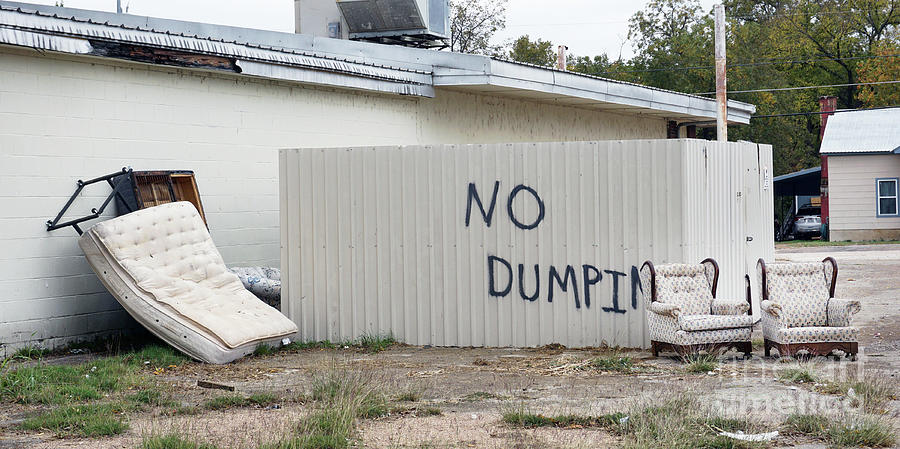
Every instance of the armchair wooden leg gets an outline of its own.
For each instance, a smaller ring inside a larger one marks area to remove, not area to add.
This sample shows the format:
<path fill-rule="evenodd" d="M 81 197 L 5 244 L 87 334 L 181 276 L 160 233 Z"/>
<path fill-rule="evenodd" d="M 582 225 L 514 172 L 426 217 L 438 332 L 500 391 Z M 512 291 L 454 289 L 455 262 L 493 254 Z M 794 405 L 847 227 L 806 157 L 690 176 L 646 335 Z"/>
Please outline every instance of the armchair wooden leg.
<path fill-rule="evenodd" d="M 736 345 L 738 350 L 739 351 L 744 353 L 744 359 L 748 359 L 752 357 L 752 342 L 747 341 L 749 342 L 741 342 Z"/>
<path fill-rule="evenodd" d="M 771 343 L 768 339 L 764 339 L 764 354 L 766 357 L 770 357 L 771 353 Z"/>
<path fill-rule="evenodd" d="M 658 357 L 659 355 L 659 351 L 658 342 L 654 341 L 651 341 L 651 349 L 654 357 Z"/>

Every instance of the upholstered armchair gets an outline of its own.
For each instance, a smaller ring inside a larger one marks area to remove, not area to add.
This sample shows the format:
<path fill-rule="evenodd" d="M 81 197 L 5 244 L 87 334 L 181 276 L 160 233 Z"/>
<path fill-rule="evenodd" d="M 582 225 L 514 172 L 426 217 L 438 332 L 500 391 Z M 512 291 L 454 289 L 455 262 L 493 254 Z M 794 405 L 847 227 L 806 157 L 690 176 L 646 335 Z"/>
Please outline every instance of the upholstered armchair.
<path fill-rule="evenodd" d="M 763 333 L 765 340 L 765 355 L 769 355 L 772 348 L 777 349 L 780 356 L 792 356 L 803 349 L 812 355 L 829 355 L 835 350 L 843 351 L 847 357 L 854 358 L 858 351 L 858 328 L 850 326 L 851 316 L 860 310 L 859 301 L 833 298 L 838 271 L 835 259 L 827 257 L 820 263 L 782 263 L 766 264 L 762 258 L 757 262 L 757 273 L 760 283 Z"/>
<path fill-rule="evenodd" d="M 655 357 L 662 350 L 672 350 L 681 354 L 699 351 L 734 348 L 749 357 L 752 351 L 751 330 L 754 323 L 749 300 L 729 300 L 716 298 L 719 269 L 714 259 L 707 259 L 698 264 L 666 264 L 655 266 L 649 260 L 642 265 L 640 275 L 645 303 L 652 350 Z"/>

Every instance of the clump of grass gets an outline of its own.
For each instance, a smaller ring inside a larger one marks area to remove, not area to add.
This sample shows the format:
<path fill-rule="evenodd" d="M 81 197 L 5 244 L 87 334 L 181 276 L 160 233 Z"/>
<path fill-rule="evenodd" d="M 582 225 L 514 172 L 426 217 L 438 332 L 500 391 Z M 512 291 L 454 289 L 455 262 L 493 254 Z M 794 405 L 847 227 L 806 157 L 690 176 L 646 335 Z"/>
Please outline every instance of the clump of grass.
<path fill-rule="evenodd" d="M 301 420 L 294 435 L 277 442 L 263 446 L 262 449 L 343 449 L 349 447 L 355 431 L 353 422 L 358 418 L 370 418 L 382 416 L 388 412 L 387 403 L 384 397 L 372 382 L 358 374 L 342 372 L 333 369 L 326 374 L 314 377 L 310 396 L 316 403 L 317 409 Z"/>
<path fill-rule="evenodd" d="M 52 353 L 52 351 L 48 349 L 42 348 L 36 346 L 26 345 L 14 353 L 10 358 L 13 359 L 27 359 L 29 360 L 40 359 Z"/>
<path fill-rule="evenodd" d="M 891 424 L 883 419 L 870 416 L 860 415 L 841 422 L 833 422 L 827 431 L 827 438 L 833 445 L 848 447 L 893 447 L 897 440 Z"/>
<path fill-rule="evenodd" d="M 23 422 L 22 427 L 27 430 L 47 430 L 56 432 L 61 435 L 77 435 L 87 437 L 93 437 L 114 435 L 124 432 L 128 427 L 121 416 L 125 408 L 119 404 L 111 403 L 91 404 L 60 407 L 45 413 L 38 414 L 28 418 Z"/>
<path fill-rule="evenodd" d="M 247 398 L 247 402 L 259 406 L 265 406 L 277 402 L 277 397 L 271 393 L 264 392 L 260 393 L 256 393 L 251 395 Z"/>
<path fill-rule="evenodd" d="M 248 399 L 240 395 L 235 394 L 231 395 L 226 395 L 215 397 L 204 402 L 203 407 L 210 410 L 220 410 L 230 408 L 246 406 L 249 402 Z"/>
<path fill-rule="evenodd" d="M 375 335 L 365 334 L 358 338 L 358 339 L 355 343 L 366 351 L 372 353 L 380 352 L 398 343 L 392 334 L 382 335 Z"/>
<path fill-rule="evenodd" d="M 192 440 L 187 437 L 176 434 L 168 434 L 146 437 L 144 437 L 139 448 L 142 449 L 217 449 L 217 446 L 205 443 L 198 443 Z"/>
<path fill-rule="evenodd" d="M 856 415 L 848 416 L 842 420 L 834 420 L 822 415 L 812 414 L 796 414 L 788 416 L 783 425 L 789 433 L 800 434 L 822 439 L 836 447 L 891 447 L 897 442 L 891 423 L 883 419 L 868 415 Z"/>
<path fill-rule="evenodd" d="M 282 347 L 282 350 L 289 351 L 297 351 L 313 349 L 337 349 L 340 345 L 333 343 L 328 340 L 323 340 L 321 341 L 299 342 L 293 342 L 289 344 Z"/>
<path fill-rule="evenodd" d="M 128 399 L 132 401 L 137 403 L 148 404 L 161 404 L 163 395 L 159 390 L 153 389 L 149 389 L 141 390 L 129 396 Z"/>
<path fill-rule="evenodd" d="M 615 433 L 624 436 L 624 448 L 635 448 L 661 447 L 670 448 L 763 448 L 763 443 L 741 441 L 719 435 L 719 429 L 731 431 L 756 432 L 756 426 L 746 420 L 724 418 L 711 414 L 708 409 L 704 408 L 695 395 L 682 393 L 673 395 L 659 402 L 653 402 L 635 405 L 623 416 L 618 417 L 610 427 Z"/>
<path fill-rule="evenodd" d="M 266 356 L 271 355 L 277 352 L 277 348 L 275 348 L 267 344 L 259 344 L 254 351 L 253 356 Z"/>
<path fill-rule="evenodd" d="M 97 360 L 76 366 L 60 365 L 39 365 L 22 367 L 0 374 L 0 400 L 11 401 L 26 404 L 36 403 L 47 404 L 65 404 L 74 402 L 99 399 L 105 393 L 117 392 L 124 388 L 136 386 L 140 383 L 136 365 L 125 363 L 119 356 Z"/>
<path fill-rule="evenodd" d="M 523 411 L 514 411 L 510 412 L 504 413 L 502 418 L 505 423 L 521 427 L 530 428 L 550 426 L 554 425 L 553 419 L 540 414 L 527 413 Z"/>
<path fill-rule="evenodd" d="M 598 416 L 587 416 L 571 414 L 552 416 L 548 416 L 526 412 L 523 410 L 517 410 L 508 412 L 503 414 L 503 421 L 508 424 L 520 427 L 530 428 L 554 426 L 563 428 L 574 427 L 611 427 L 620 424 L 626 416 L 624 413 L 615 413 Z"/>
<path fill-rule="evenodd" d="M 435 407 L 425 407 L 416 410 L 416 416 L 439 416 L 443 414 L 442 409 Z"/>
<path fill-rule="evenodd" d="M 462 398 L 463 401 L 470 402 L 474 402 L 493 399 L 498 400 L 502 400 L 507 398 L 502 395 L 481 391 L 472 393 L 468 394 Z"/>
<path fill-rule="evenodd" d="M 181 366 L 189 362 L 190 359 L 169 346 L 152 345 L 148 345 L 134 352 L 126 354 L 122 357 L 123 361 L 139 365 L 149 366 L 155 368 L 168 368 Z"/>
<path fill-rule="evenodd" d="M 422 388 L 408 388 L 397 395 L 396 400 L 403 402 L 415 402 L 419 401 L 422 397 L 424 392 Z"/>
<path fill-rule="evenodd" d="M 634 368 L 634 362 L 631 357 L 625 356 L 612 355 L 610 356 L 598 357 L 591 360 L 588 366 L 594 369 L 602 371 L 627 372 L 631 372 Z"/>
<path fill-rule="evenodd" d="M 778 379 L 784 382 L 793 383 L 814 383 L 817 381 L 817 377 L 811 368 L 807 366 L 800 365 L 795 367 L 780 370 L 778 373 Z"/>
<path fill-rule="evenodd" d="M 807 435 L 808 436 L 821 437 L 825 435 L 830 425 L 830 420 L 825 416 L 818 414 L 792 414 L 787 417 L 783 424 L 786 430 L 790 433 Z"/>
<path fill-rule="evenodd" d="M 692 353 L 682 357 L 682 361 L 687 365 L 683 368 L 690 373 L 706 373 L 715 370 L 718 366 L 718 356 L 714 353 Z"/>
<path fill-rule="evenodd" d="M 852 389 L 853 395 L 851 405 L 855 407 L 862 407 L 865 411 L 877 413 L 882 411 L 888 402 L 896 398 L 896 389 L 893 382 L 882 375 L 870 373 L 866 373 L 862 378 L 855 378 L 843 381 L 830 381 L 819 387 L 819 391 L 829 394 L 835 394 L 848 395 Z"/>

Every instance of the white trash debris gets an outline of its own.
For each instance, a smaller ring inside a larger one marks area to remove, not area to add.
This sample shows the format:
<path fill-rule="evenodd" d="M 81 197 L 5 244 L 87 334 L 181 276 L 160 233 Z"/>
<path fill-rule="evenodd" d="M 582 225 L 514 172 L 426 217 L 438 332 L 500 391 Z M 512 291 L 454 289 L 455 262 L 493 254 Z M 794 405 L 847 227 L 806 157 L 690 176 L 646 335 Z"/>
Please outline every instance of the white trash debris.
<path fill-rule="evenodd" d="M 744 434 L 742 430 L 735 433 L 722 431 L 718 435 L 724 436 L 735 439 L 745 441 L 757 442 L 762 441 L 768 441 L 772 440 L 777 437 L 778 437 L 779 433 L 778 431 L 756 434 Z"/>
<path fill-rule="evenodd" d="M 286 346 L 290 344 L 291 342 L 290 338 L 283 338 L 281 342 L 282 344 L 282 346 Z"/>

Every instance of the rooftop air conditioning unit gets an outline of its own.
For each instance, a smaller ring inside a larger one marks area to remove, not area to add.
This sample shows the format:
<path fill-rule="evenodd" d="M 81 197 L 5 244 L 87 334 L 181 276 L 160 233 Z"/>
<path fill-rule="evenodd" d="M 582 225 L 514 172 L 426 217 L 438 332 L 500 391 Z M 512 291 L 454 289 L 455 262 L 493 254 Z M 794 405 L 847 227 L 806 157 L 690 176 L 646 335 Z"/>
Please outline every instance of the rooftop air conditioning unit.
<path fill-rule="evenodd" d="M 350 39 L 409 46 L 429 48 L 438 47 L 446 47 L 450 32 L 448 0 L 335 0 L 348 27 Z"/>

